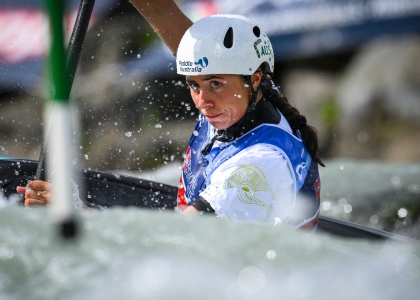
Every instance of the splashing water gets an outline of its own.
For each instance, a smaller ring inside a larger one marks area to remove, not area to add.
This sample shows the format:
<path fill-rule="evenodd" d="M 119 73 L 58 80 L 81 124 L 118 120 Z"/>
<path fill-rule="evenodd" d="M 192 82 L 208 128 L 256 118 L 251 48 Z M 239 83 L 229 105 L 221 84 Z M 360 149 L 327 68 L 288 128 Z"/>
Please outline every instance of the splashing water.
<path fill-rule="evenodd" d="M 14 206 L 0 209 L 1 228 L 0 233 L 0 293 L 3 299 L 169 299 L 177 298 L 198 299 L 278 299 L 279 295 L 284 299 L 333 299 L 340 295 L 340 299 L 396 299 L 403 294 L 405 299 L 416 299 L 420 291 L 420 248 L 419 244 L 381 243 L 340 239 L 321 234 L 310 234 L 303 231 L 294 231 L 288 227 L 241 224 L 212 217 L 186 217 L 168 212 L 149 211 L 137 209 L 113 209 L 98 211 L 84 211 L 79 215 L 81 234 L 75 243 L 64 242 L 58 236 L 51 220 L 45 209 L 24 209 Z"/>

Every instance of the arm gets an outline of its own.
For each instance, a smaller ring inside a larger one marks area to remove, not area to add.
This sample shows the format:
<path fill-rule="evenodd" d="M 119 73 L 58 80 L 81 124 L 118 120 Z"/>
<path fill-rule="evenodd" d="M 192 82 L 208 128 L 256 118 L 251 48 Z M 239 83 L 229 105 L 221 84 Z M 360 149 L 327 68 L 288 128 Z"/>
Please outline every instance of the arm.
<path fill-rule="evenodd" d="M 259 144 L 252 146 L 232 157 L 220 165 L 211 175 L 210 183 L 200 194 L 200 198 L 206 199 L 219 217 L 224 218 L 229 218 L 236 221 L 245 222 L 261 223 L 262 222 L 274 224 L 287 221 L 293 211 L 294 203 L 294 181 L 287 161 L 281 152 L 269 145 Z"/>
<path fill-rule="evenodd" d="M 182 37 L 188 28 L 192 25 L 192 21 L 185 16 L 173 0 L 129 0 L 133 5 L 148 22 L 154 30 L 171 51 L 172 51 L 175 55 Z"/>

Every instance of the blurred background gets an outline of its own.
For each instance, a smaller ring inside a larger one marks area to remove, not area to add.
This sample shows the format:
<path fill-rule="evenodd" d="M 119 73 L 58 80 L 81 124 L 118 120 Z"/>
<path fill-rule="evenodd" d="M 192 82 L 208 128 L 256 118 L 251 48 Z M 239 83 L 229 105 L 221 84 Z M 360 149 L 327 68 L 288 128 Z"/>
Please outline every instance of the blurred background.
<path fill-rule="evenodd" d="M 356 222 L 369 226 L 420 238 L 420 112 L 420 0 L 257 0 L 253 1 L 237 0 L 175 1 L 193 21 L 213 13 L 238 13 L 254 19 L 271 39 L 276 60 L 274 81 L 289 100 L 318 130 L 322 157 L 327 166 L 321 170 L 322 192 L 322 214 Z M 77 166 L 126 173 L 176 185 L 185 148 L 198 115 L 182 76 L 176 74 L 175 58 L 161 42 L 147 23 L 128 1 L 112 0 L 97 0 L 73 86 L 71 96 L 79 123 L 79 136 Z M 44 77 L 45 59 L 48 49 L 48 27 L 42 1 L 17 0 L 13 1 L 1 0 L 0 6 L 0 156 L 38 160 L 43 136 L 43 103 L 48 94 Z M 80 1 L 68 1 L 65 32 L 70 36 Z"/>

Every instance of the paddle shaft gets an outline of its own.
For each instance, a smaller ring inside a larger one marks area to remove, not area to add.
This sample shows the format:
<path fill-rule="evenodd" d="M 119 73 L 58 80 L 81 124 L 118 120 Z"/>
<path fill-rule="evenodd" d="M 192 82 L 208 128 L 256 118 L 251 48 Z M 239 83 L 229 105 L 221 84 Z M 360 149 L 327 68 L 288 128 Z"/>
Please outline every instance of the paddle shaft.
<path fill-rule="evenodd" d="M 89 24 L 93 9 L 95 0 L 81 0 L 76 20 L 69 43 L 66 57 L 65 68 L 66 83 L 61 90 L 56 90 L 56 97 L 54 98 L 68 99 L 70 95 L 71 89 L 73 83 L 79 60 L 83 44 Z M 46 164 L 47 146 L 50 128 L 47 123 L 48 127 L 44 134 L 43 141 L 41 148 L 35 179 L 42 180 L 46 180 L 45 172 Z"/>

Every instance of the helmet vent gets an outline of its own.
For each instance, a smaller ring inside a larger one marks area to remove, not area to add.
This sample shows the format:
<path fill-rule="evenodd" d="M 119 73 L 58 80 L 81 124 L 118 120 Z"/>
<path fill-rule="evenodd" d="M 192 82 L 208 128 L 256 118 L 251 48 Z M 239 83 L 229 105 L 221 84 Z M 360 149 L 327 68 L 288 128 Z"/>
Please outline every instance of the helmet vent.
<path fill-rule="evenodd" d="M 260 37 L 261 32 L 258 26 L 254 26 L 253 28 L 253 32 L 256 37 Z"/>
<path fill-rule="evenodd" d="M 224 38 L 224 42 L 223 43 L 225 47 L 229 49 L 230 48 L 233 46 L 233 30 L 231 26 L 227 31 Z"/>

